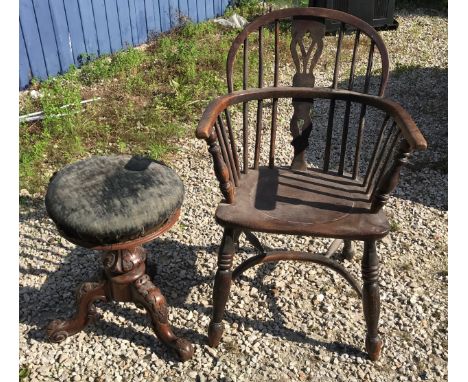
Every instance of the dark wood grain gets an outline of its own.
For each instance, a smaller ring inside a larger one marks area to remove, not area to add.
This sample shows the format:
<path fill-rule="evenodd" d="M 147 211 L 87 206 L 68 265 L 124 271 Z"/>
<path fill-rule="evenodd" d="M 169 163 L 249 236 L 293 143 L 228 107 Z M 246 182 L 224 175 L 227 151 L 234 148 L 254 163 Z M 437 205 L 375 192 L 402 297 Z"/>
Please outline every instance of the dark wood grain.
<path fill-rule="evenodd" d="M 230 228 L 225 228 L 223 237 L 219 251 L 218 260 L 218 269 L 215 278 L 215 282 L 213 292 L 213 315 L 209 327 L 208 338 L 210 346 L 214 347 L 218 346 L 223 333 L 224 327 L 222 321 L 224 315 L 224 311 L 229 295 L 232 278 L 232 265 L 235 248 L 236 237 L 238 230 Z"/>
<path fill-rule="evenodd" d="M 297 17 L 313 19 L 329 19 L 339 21 L 355 29 L 368 36 L 375 44 L 381 56 L 382 68 L 382 72 L 380 88 L 383 95 L 388 79 L 388 75 L 389 63 L 387 50 L 382 39 L 375 29 L 362 20 L 352 15 L 337 10 L 314 7 L 307 8 L 290 8 L 273 11 L 257 18 L 245 27 L 233 42 L 228 53 L 227 62 L 227 76 L 228 92 L 234 91 L 233 82 L 233 68 L 237 52 L 248 36 L 252 33 L 257 31 L 262 26 L 266 26 L 278 20 L 285 20 Z"/>

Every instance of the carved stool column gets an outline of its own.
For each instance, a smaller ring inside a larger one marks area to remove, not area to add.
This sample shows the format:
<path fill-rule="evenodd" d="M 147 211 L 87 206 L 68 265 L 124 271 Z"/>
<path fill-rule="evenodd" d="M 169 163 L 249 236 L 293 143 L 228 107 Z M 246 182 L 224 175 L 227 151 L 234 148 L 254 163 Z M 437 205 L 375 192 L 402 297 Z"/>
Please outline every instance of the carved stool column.
<path fill-rule="evenodd" d="M 65 321 L 59 320 L 52 321 L 47 328 L 49 338 L 55 342 L 59 342 L 80 331 L 91 321 L 96 318 L 95 301 L 135 302 L 137 306 L 145 308 L 150 318 L 157 337 L 168 346 L 176 351 L 182 362 L 193 356 L 193 347 L 189 342 L 176 336 L 172 331 L 168 321 L 168 310 L 166 301 L 159 288 L 154 285 L 146 272 L 146 254 L 142 245 L 153 240 L 173 226 L 179 217 L 184 191 L 182 181 L 171 169 L 164 165 L 147 158 L 124 156 L 94 157 L 66 166 L 51 179 L 46 197 L 46 206 L 48 214 L 55 223 L 62 236 L 73 243 L 102 252 L 103 273 L 99 280 L 85 283 L 77 290 L 77 312 L 73 318 Z"/>

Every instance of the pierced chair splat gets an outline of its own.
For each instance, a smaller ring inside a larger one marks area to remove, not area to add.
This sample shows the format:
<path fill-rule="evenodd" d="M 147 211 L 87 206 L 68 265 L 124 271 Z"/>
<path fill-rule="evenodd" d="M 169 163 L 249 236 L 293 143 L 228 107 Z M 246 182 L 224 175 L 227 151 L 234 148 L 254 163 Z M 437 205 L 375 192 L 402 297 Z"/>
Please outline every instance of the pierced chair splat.
<path fill-rule="evenodd" d="M 245 27 L 232 44 L 227 61 L 227 78 L 229 94 L 212 101 L 203 113 L 196 132 L 198 138 L 206 140 L 213 159 L 215 172 L 223 198 L 215 213 L 216 220 L 224 229 L 213 293 L 213 313 L 208 334 L 209 346 L 218 346 L 223 332 L 222 321 L 232 282 L 246 270 L 260 263 L 284 260 L 307 261 L 325 266 L 341 275 L 351 286 L 362 300 L 367 329 L 365 344 L 371 360 L 379 359 L 382 343 L 377 330 L 380 310 L 378 279 L 379 275 L 379 260 L 376 250 L 376 241 L 389 233 L 389 226 L 383 207 L 398 183 L 401 169 L 407 162 L 412 151 L 425 149 L 427 144 L 411 117 L 400 105 L 383 97 L 388 78 L 388 55 L 382 39 L 370 25 L 353 16 L 339 11 L 319 8 L 291 8 L 268 13 L 258 18 Z M 326 255 L 292 251 L 266 251 L 253 232 L 335 238 Z M 362 259 L 362 287 L 340 263 L 330 258 L 342 244 L 345 258 L 352 258 L 354 251 L 353 240 L 364 241 L 364 255 Z M 280 29 L 291 34 L 289 47 L 294 73 L 291 84 L 280 84 Z M 241 233 L 260 252 L 233 269 L 233 259 Z M 323 56 L 330 36 L 325 36 L 325 18 L 341 22 L 341 28 L 335 40 L 333 60 Z M 292 136 L 292 161 L 282 164 L 276 149 L 281 132 L 288 129 Z M 273 69 L 269 80 L 265 77 L 263 52 L 266 48 L 262 29 L 272 30 Z M 256 88 L 248 88 L 252 75 L 249 60 L 252 48 L 250 41 L 255 41 L 258 64 Z M 243 47 L 242 80 L 236 81 L 234 67 L 240 47 Z M 278 115 L 289 109 L 289 125 Z M 373 75 L 374 60 L 379 63 L 378 75 Z M 362 78 L 356 75 L 358 69 L 366 75 Z M 346 45 L 350 50 L 350 54 L 342 54 Z M 242 89 L 234 90 L 235 84 L 242 84 Z M 248 113 L 253 104 L 257 112 Z M 322 78 L 331 72 L 329 80 Z"/>

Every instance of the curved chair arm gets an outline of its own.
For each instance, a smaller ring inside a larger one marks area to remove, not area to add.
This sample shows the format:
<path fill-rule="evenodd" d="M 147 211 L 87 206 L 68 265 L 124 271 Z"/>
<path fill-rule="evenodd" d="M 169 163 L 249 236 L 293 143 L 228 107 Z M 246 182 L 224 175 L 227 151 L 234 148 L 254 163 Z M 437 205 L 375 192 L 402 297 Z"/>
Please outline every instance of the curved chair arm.
<path fill-rule="evenodd" d="M 213 133 L 213 127 L 218 117 L 228 106 L 253 100 L 257 100 L 275 98 L 289 98 L 309 100 L 320 98 L 325 99 L 332 99 L 355 102 L 376 107 L 388 113 L 394 120 L 401 131 L 411 150 L 425 150 L 427 147 L 427 142 L 411 117 L 408 113 L 402 106 L 395 102 L 385 98 L 344 90 L 335 90 L 327 88 L 285 87 L 267 87 L 260 89 L 251 89 L 238 91 L 217 98 L 210 103 L 205 110 L 201 118 L 196 131 L 197 138 L 208 140 Z"/>
<path fill-rule="evenodd" d="M 197 138 L 206 140 L 209 146 L 209 151 L 213 157 L 215 173 L 227 203 L 233 203 L 235 198 L 235 186 L 237 186 L 240 175 L 238 162 L 228 155 L 236 152 L 235 148 L 230 151 L 226 141 L 221 124 L 220 114 L 226 111 L 229 106 L 255 100 L 289 98 L 296 100 L 312 101 L 314 99 L 325 99 L 346 101 L 374 107 L 383 111 L 392 118 L 403 138 L 396 156 L 391 160 L 385 160 L 382 171 L 375 182 L 375 171 L 371 177 L 368 190 L 371 194 L 373 212 L 380 210 L 388 199 L 389 195 L 398 184 L 401 167 L 407 163 L 410 153 L 415 150 L 425 150 L 428 144 L 411 117 L 405 109 L 396 102 L 380 97 L 344 90 L 335 90 L 328 88 L 285 87 L 266 87 L 268 88 L 243 90 L 219 97 L 210 103 L 204 112 L 196 130 Z M 391 164 L 389 169 L 385 170 L 387 162 Z M 381 165 L 377 164 L 376 170 Z"/>

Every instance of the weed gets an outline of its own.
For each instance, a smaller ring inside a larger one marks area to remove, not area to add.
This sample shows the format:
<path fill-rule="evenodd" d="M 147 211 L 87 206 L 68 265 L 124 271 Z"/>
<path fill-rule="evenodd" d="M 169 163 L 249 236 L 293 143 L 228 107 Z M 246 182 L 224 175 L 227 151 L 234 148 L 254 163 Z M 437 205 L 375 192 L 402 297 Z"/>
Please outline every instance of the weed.
<path fill-rule="evenodd" d="M 248 19 L 251 19 L 257 15 L 264 13 L 264 9 L 265 5 L 264 2 L 257 0 L 237 0 L 233 2 L 233 6 L 227 9 L 226 16 L 228 17 L 235 13 L 236 13 Z"/>
<path fill-rule="evenodd" d="M 157 160 L 162 158 L 169 150 L 165 145 L 156 143 L 154 144 L 152 144 L 149 149 L 149 156 L 153 159 Z"/>
<path fill-rule="evenodd" d="M 146 88 L 147 84 L 141 74 L 136 74 L 138 75 L 128 77 L 125 83 L 125 88 L 129 93 L 134 94 L 138 94 L 145 91 L 145 86 Z"/>
<path fill-rule="evenodd" d="M 25 188 L 31 193 L 43 192 L 51 175 L 66 164 L 91 155 L 104 155 L 126 153 L 151 156 L 156 159 L 168 158 L 176 149 L 176 140 L 187 134 L 192 134 L 201 113 L 211 99 L 226 92 L 225 60 L 230 46 L 238 31 L 222 27 L 210 21 L 197 24 L 187 22 L 179 28 L 168 33 L 162 34 L 150 42 L 146 48 L 129 48 L 113 54 L 97 58 L 91 55 L 83 55 L 80 59 L 83 65 L 78 69 L 73 67 L 65 74 L 41 83 L 34 81 L 30 89 L 40 90 L 42 98 L 32 99 L 26 92 L 21 96 L 20 107 L 22 114 L 43 110 L 45 118 L 41 121 L 20 124 L 20 188 Z M 250 0 L 241 2 L 236 9 L 249 17 L 262 12 L 262 2 Z M 249 86 L 256 86 L 258 75 L 258 53 L 253 51 L 250 55 Z M 242 54 L 238 54 L 234 65 L 235 85 L 238 89 L 242 87 Z M 270 46 L 275 34 L 265 28 L 264 39 L 265 47 Z M 81 100 L 100 96 L 100 101 L 82 106 Z M 273 50 L 265 48 L 265 62 L 272 62 Z M 284 40 L 280 51 L 286 51 L 291 38 L 289 32 Z M 265 76 L 273 70 L 265 64 Z"/>
<path fill-rule="evenodd" d="M 417 69 L 421 69 L 422 67 L 421 65 L 417 64 L 406 64 L 398 62 L 395 65 L 395 67 L 393 73 L 396 75 L 402 75 L 402 74 L 410 72 Z"/>
<path fill-rule="evenodd" d="M 28 368 L 25 366 L 21 366 L 19 370 L 19 380 L 20 382 L 22 381 L 29 376 L 30 373 Z"/>
<path fill-rule="evenodd" d="M 399 232 L 401 229 L 400 225 L 399 224 L 399 223 L 394 220 L 390 220 L 389 225 L 390 223 L 390 231 L 393 232 Z"/>
<path fill-rule="evenodd" d="M 104 56 L 94 61 L 93 64 L 84 65 L 81 69 L 80 74 L 80 80 L 83 84 L 90 85 L 99 81 L 111 77 L 111 60 L 109 56 Z"/>

